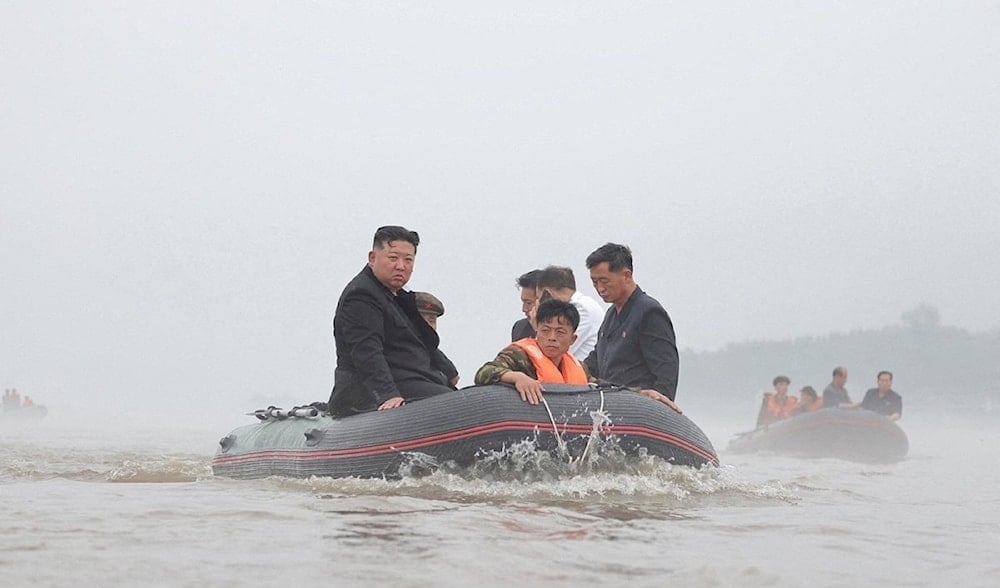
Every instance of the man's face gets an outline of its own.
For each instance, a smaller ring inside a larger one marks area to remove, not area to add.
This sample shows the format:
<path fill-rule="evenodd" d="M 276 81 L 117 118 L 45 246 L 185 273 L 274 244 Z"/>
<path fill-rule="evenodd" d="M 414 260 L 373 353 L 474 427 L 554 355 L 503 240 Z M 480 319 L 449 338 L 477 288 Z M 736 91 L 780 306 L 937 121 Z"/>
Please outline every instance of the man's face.
<path fill-rule="evenodd" d="M 847 370 L 844 370 L 842 374 L 834 377 L 834 381 L 838 386 L 842 386 L 846 383 L 847 379 Z"/>
<path fill-rule="evenodd" d="M 780 381 L 775 385 L 775 389 L 778 395 L 786 395 L 789 387 L 789 382 Z"/>
<path fill-rule="evenodd" d="M 544 355 L 554 361 L 566 354 L 572 344 L 576 341 L 577 337 L 571 324 L 563 317 L 553 317 L 537 325 L 536 340 Z"/>
<path fill-rule="evenodd" d="M 522 311 L 526 317 L 530 318 L 530 314 L 534 306 L 537 299 L 535 288 L 522 288 L 521 291 L 520 297 L 522 304 Z"/>
<path fill-rule="evenodd" d="M 392 292 L 396 292 L 408 283 L 413 270 L 416 249 L 413 244 L 403 240 L 389 241 L 381 248 L 373 249 L 369 254 L 368 263 L 377 279 Z"/>
<path fill-rule="evenodd" d="M 891 388 L 892 382 L 892 377 L 887 374 L 882 374 L 878 376 L 877 383 L 878 389 L 882 392 L 886 392 Z"/>
<path fill-rule="evenodd" d="M 592 283 L 599 296 L 606 302 L 611 303 L 624 302 L 627 286 L 631 277 L 631 270 L 626 268 L 616 272 L 610 271 L 608 262 L 602 262 L 590 268 L 590 274 Z"/>

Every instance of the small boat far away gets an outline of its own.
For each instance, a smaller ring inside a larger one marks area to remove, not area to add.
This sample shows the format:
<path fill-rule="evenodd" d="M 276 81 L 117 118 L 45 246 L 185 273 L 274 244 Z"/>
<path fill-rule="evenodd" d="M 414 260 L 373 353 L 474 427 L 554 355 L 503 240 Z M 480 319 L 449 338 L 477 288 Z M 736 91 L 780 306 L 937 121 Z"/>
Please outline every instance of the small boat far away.
<path fill-rule="evenodd" d="M 729 442 L 728 450 L 737 453 L 769 452 L 800 457 L 831 457 L 866 463 L 884 463 L 902 460 L 907 454 L 909 445 L 907 435 L 895 422 L 876 412 L 860 409 L 825 408 L 814 412 L 805 413 L 739 434 Z"/>
<path fill-rule="evenodd" d="M 0 421 L 6 425 L 11 424 L 35 423 L 43 419 L 48 413 L 47 408 L 43 405 L 32 405 L 30 406 L 21 406 L 13 407 L 5 406 L 0 413 Z"/>

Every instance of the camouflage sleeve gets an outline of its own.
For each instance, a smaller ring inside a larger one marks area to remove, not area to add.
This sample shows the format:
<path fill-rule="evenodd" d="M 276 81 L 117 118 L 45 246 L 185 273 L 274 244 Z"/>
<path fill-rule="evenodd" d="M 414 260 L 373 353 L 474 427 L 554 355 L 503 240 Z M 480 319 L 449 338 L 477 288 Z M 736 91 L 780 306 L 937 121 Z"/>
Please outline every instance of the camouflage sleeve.
<path fill-rule="evenodd" d="M 537 378 L 537 373 L 526 353 L 518 347 L 511 345 L 501 350 L 493 361 L 485 363 L 477 372 L 474 381 L 478 385 L 498 383 L 503 375 L 509 371 L 516 371 L 525 373 L 533 378 Z"/>

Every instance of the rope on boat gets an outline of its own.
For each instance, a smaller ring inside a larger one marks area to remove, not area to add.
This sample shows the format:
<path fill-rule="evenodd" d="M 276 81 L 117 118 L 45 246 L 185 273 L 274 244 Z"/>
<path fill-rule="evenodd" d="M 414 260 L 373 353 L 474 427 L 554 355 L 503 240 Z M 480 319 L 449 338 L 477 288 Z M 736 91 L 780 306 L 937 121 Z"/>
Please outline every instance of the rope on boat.
<path fill-rule="evenodd" d="M 559 431 L 550 408 L 543 395 L 541 399 L 549 417 L 557 442 L 557 446 L 561 454 L 565 455 L 569 455 L 566 444 Z"/>
<path fill-rule="evenodd" d="M 551 410 L 543 394 L 542 400 L 553 428 L 560 454 L 567 456 L 569 464 L 577 463 L 581 463 L 586 456 L 594 442 L 595 435 L 593 429 L 584 450 L 579 457 L 575 461 L 569 453 L 568 448 L 558 428 Z M 604 410 L 605 398 L 603 388 L 599 388 L 601 402 L 600 403 L 599 413 L 603 414 Z"/>
<path fill-rule="evenodd" d="M 581 455 L 576 461 L 578 463 L 582 463 L 593 443 L 596 436 L 596 431 L 592 430 L 587 443 Z M 599 414 L 603 415 L 604 411 L 604 405 L 605 399 L 604 394 L 604 390 L 600 388 L 600 395 L 601 401 L 599 410 Z M 596 422 L 595 423 L 595 429 L 596 429 Z"/>
<path fill-rule="evenodd" d="M 272 405 L 265 409 L 259 409 L 247 414 L 254 416 L 261 421 L 274 420 L 284 420 L 290 418 L 314 418 L 320 415 L 320 411 L 315 407 L 310 405 L 298 406 L 286 410 Z"/>

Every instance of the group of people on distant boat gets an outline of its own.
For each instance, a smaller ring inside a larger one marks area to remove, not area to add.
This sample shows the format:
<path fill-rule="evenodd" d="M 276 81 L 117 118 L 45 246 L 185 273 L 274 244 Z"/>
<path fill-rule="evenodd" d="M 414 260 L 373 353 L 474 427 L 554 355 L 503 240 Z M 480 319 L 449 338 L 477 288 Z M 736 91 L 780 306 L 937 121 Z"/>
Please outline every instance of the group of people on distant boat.
<path fill-rule="evenodd" d="M 798 398 L 788 394 L 790 379 L 783 375 L 776 376 L 772 383 L 774 391 L 764 393 L 757 419 L 757 426 L 763 426 L 805 413 L 819 410 L 823 408 L 863 409 L 877 412 L 894 421 L 902 417 L 902 397 L 892 389 L 893 376 L 892 372 L 884 370 L 877 373 L 877 386 L 867 391 L 863 400 L 858 403 L 852 402 L 845 386 L 848 375 L 847 368 L 838 365 L 832 372 L 832 380 L 824 390 L 821 399 L 810 385 L 803 387 Z"/>
<path fill-rule="evenodd" d="M 5 389 L 2 404 L 3 411 L 15 410 L 23 407 L 26 408 L 33 407 L 34 403 L 29 395 L 22 398 L 16 389 Z"/>
<path fill-rule="evenodd" d="M 555 265 L 520 276 L 522 309 L 526 317 L 512 326 L 512 342 L 476 372 L 475 384 L 502 382 L 513 385 L 526 403 L 540 403 L 546 383 L 586 384 L 594 382 L 626 386 L 681 413 L 675 401 L 679 361 L 672 321 L 665 309 L 634 282 L 632 252 L 626 245 L 606 243 L 585 259 L 594 289 L 610 307 L 606 311 L 594 300 L 578 292 L 572 269 Z M 435 321 L 444 313 L 443 303 L 430 293 L 404 290 L 412 274 L 420 235 L 399 225 L 377 228 L 366 266 L 343 290 L 333 319 L 337 358 L 333 390 L 325 408 L 334 416 L 347 416 L 368 411 L 393 409 L 407 402 L 455 391 L 459 380 L 457 369 L 441 349 Z"/>

